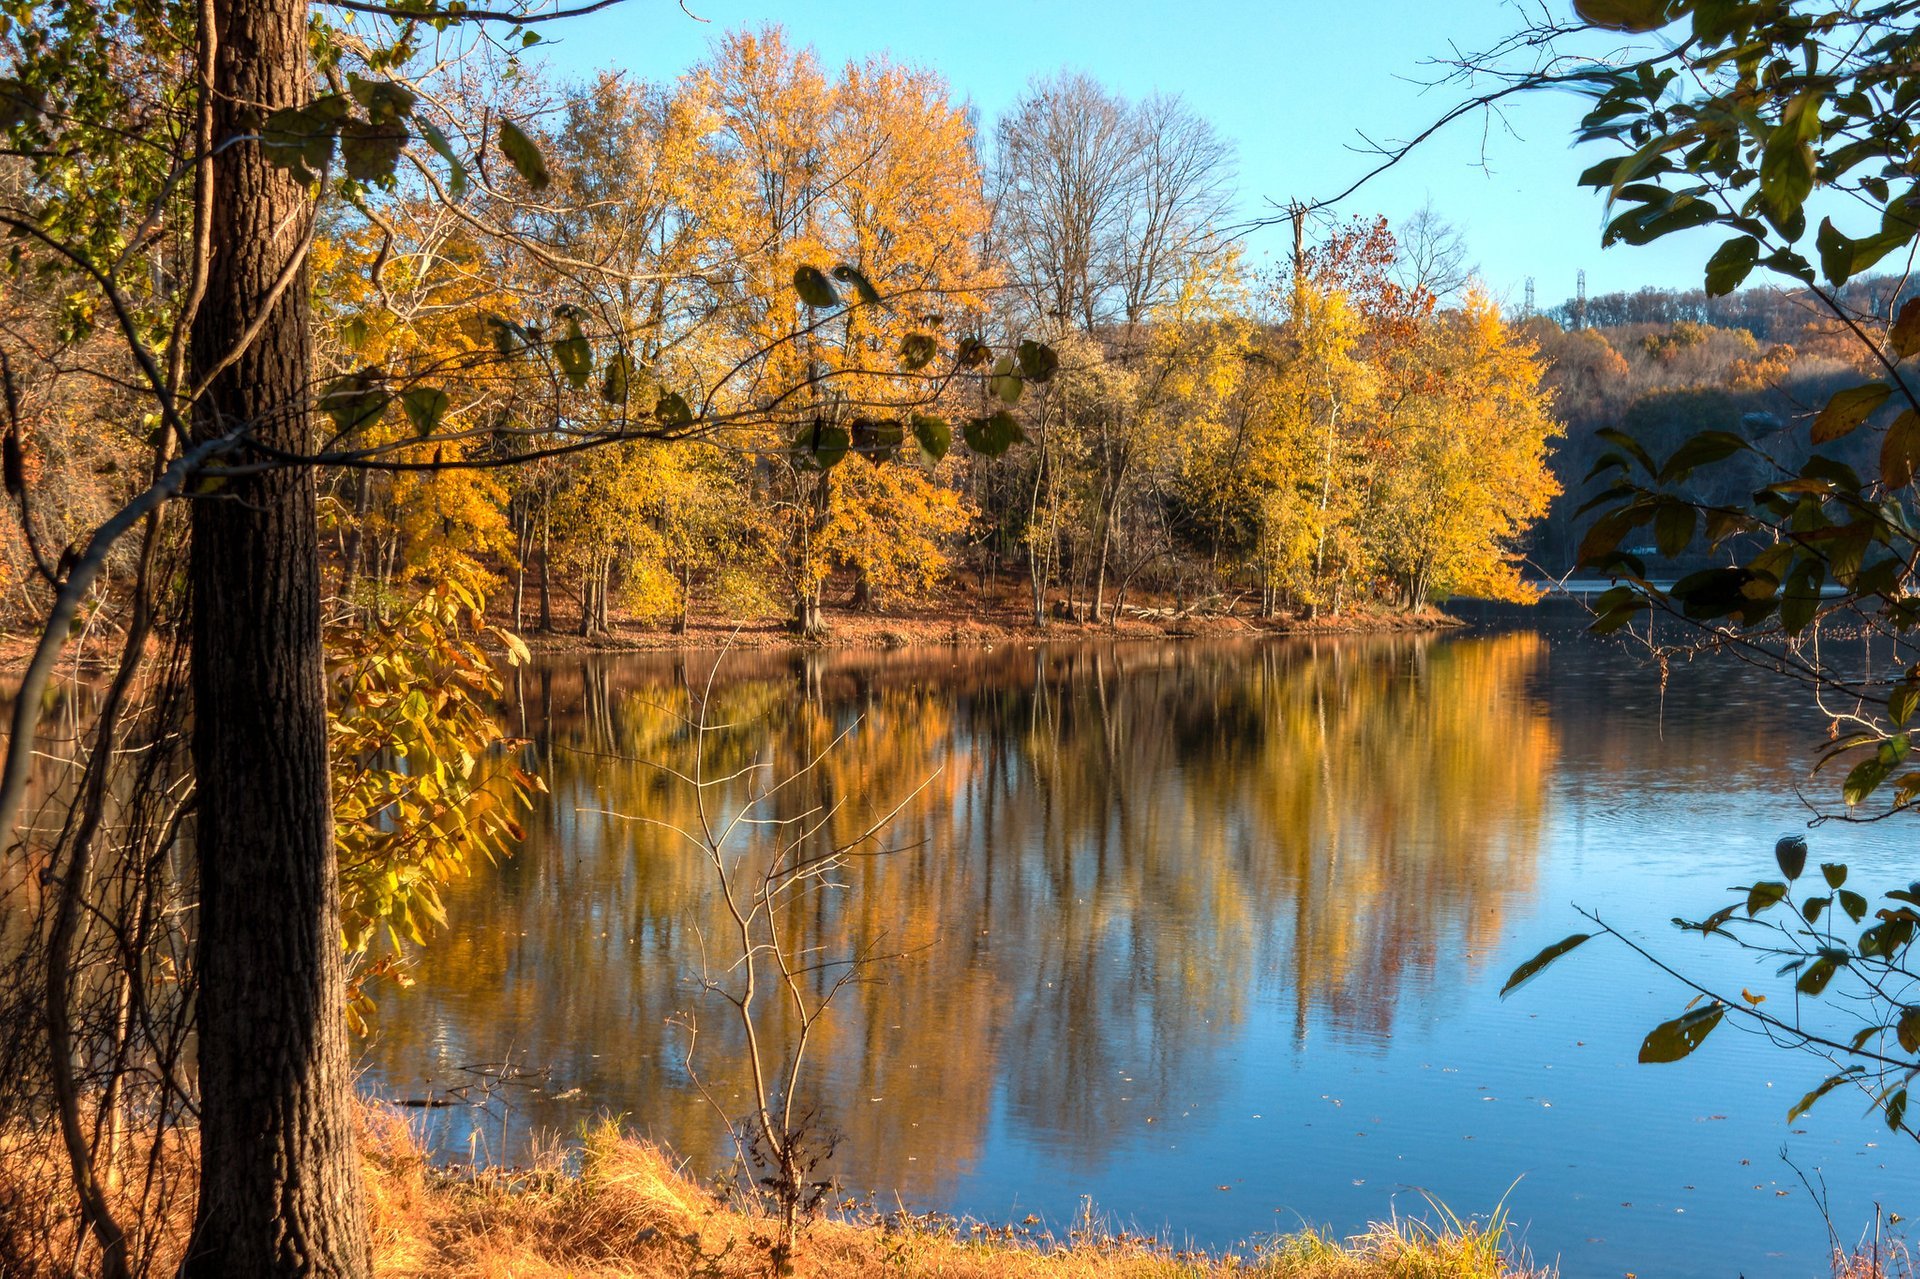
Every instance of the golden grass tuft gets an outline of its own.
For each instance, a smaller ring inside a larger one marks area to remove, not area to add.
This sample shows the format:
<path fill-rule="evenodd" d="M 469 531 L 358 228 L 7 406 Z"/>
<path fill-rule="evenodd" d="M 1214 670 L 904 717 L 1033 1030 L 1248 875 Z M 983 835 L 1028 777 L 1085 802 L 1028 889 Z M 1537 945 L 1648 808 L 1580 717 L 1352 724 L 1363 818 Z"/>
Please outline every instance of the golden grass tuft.
<path fill-rule="evenodd" d="M 574 1174 L 553 1158 L 527 1171 L 453 1176 L 430 1168 L 403 1121 L 388 1112 L 369 1119 L 368 1186 L 374 1218 L 377 1274 L 398 1279 L 744 1279 L 765 1274 L 769 1219 L 722 1203 L 657 1146 L 622 1136 L 611 1124 L 588 1133 Z M 822 1220 L 803 1239 L 794 1270 L 799 1279 L 1307 1279 L 1528 1279 L 1553 1273 L 1532 1267 L 1515 1247 L 1504 1219 L 1465 1223 L 1436 1208 L 1439 1226 L 1400 1219 L 1346 1242 L 1312 1232 L 1222 1257 L 1180 1252 L 1152 1241 L 1102 1232 L 1088 1223 L 1065 1240 L 948 1219 L 858 1216 Z"/>

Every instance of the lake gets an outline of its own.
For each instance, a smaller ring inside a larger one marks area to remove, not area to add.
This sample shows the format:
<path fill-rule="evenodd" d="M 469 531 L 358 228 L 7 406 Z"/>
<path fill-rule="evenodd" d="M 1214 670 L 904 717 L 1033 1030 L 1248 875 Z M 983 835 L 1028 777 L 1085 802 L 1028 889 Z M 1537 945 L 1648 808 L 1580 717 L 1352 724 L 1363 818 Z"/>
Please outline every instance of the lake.
<path fill-rule="evenodd" d="M 709 862 L 677 832 L 697 824 L 689 692 L 711 687 L 704 758 L 709 820 L 737 815 L 750 787 L 813 766 L 747 816 L 820 826 L 819 839 L 850 839 L 898 805 L 883 838 L 780 914 L 794 953 L 822 961 L 872 954 L 815 1033 L 805 1101 L 842 1140 L 830 1166 L 849 1194 L 1001 1222 L 1034 1215 L 1064 1230 L 1088 1205 L 1111 1224 L 1214 1248 L 1311 1223 L 1350 1233 L 1390 1214 L 1421 1215 L 1428 1194 L 1465 1216 L 1506 1204 L 1534 1254 L 1571 1276 L 1823 1274 L 1828 1235 L 1809 1182 L 1850 1244 L 1876 1211 L 1913 1212 L 1919 1153 L 1839 1091 L 1789 1128 L 1785 1111 L 1825 1071 L 1729 1025 L 1676 1066 L 1635 1065 L 1641 1036 L 1682 1009 L 1688 994 L 1619 946 L 1596 941 L 1503 1002 L 1497 992 L 1515 963 L 1580 926 L 1577 902 L 1735 991 L 1773 976 L 1666 924 L 1723 905 L 1728 886 L 1774 876 L 1771 846 L 1837 790 L 1837 778 L 1806 776 L 1825 724 L 1800 694 L 1732 662 L 1675 667 L 1665 684 L 1626 647 L 1584 636 L 1578 611 L 1551 603 L 1532 610 L 1468 608 L 1472 626 L 1445 635 L 832 652 L 708 653 L 547 658 L 509 675 L 512 725 L 548 782 L 520 853 L 449 893 L 450 930 L 419 955 L 410 990 L 383 989 L 365 1086 L 390 1098 L 461 1103 L 415 1112 L 441 1156 L 514 1161 L 606 1114 L 713 1170 L 729 1151 L 722 1111 L 743 1105 L 742 1038 L 702 979 L 727 980 L 726 927 Z M 1844 860 L 1870 885 L 1916 874 L 1909 824 L 1813 829 L 1813 861 Z M 745 825 L 742 854 L 796 826 Z M 777 1046 L 794 1028 L 776 1000 L 762 1029 Z"/>

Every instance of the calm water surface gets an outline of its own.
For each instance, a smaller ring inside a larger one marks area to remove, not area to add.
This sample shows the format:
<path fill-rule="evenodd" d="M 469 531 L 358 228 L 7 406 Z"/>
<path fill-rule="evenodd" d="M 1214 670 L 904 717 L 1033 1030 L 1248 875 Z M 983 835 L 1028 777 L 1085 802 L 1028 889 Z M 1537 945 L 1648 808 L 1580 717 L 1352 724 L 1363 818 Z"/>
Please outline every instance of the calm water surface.
<path fill-rule="evenodd" d="M 792 935 L 824 957 L 870 946 L 894 955 L 845 992 L 816 1047 L 813 1101 L 844 1140 L 833 1166 L 847 1190 L 990 1220 L 1072 1220 L 1087 1199 L 1113 1222 L 1215 1247 L 1312 1222 L 1348 1233 L 1433 1195 L 1464 1215 L 1505 1201 L 1535 1253 L 1573 1276 L 1805 1276 L 1822 1268 L 1826 1227 L 1786 1155 L 1826 1191 L 1843 1231 L 1871 1221 L 1875 1205 L 1920 1212 L 1914 1152 L 1838 1092 L 1790 1130 L 1783 1116 L 1819 1068 L 1725 1027 L 1691 1060 L 1664 1068 L 1633 1064 L 1644 1031 L 1680 1010 L 1686 994 L 1615 947 L 1591 946 L 1503 1003 L 1496 992 L 1515 962 L 1577 927 L 1579 902 L 1736 988 L 1767 976 L 1677 934 L 1664 921 L 1721 905 L 1725 887 L 1771 873 L 1772 840 L 1801 824 L 1819 721 L 1790 692 L 1730 663 L 1676 670 L 1665 687 L 1628 652 L 1581 635 L 1575 613 L 1546 606 L 1442 637 L 790 654 L 734 653 L 715 678 L 708 775 L 748 769 L 715 806 L 853 731 L 763 815 L 787 817 L 824 805 L 842 837 L 922 788 L 890 827 L 891 853 L 863 861 L 788 917 Z M 512 712 L 550 782 L 520 854 L 451 894 L 452 932 L 419 957 L 414 988 L 385 995 L 368 1086 L 399 1098 L 476 1098 L 477 1066 L 536 1072 L 492 1090 L 487 1102 L 418 1112 L 443 1154 L 517 1160 L 535 1140 L 610 1113 L 708 1167 L 725 1157 L 725 1129 L 688 1074 L 686 1021 L 701 1030 L 692 1068 L 725 1105 L 738 1097 L 739 1040 L 699 980 L 721 926 L 708 867 L 661 823 L 694 819 L 690 789 L 660 767 L 691 771 L 685 686 L 705 684 L 714 655 L 552 658 L 516 676 Z M 1813 860 L 1843 859 L 1876 884 L 1920 872 L 1907 826 L 1816 829 Z"/>

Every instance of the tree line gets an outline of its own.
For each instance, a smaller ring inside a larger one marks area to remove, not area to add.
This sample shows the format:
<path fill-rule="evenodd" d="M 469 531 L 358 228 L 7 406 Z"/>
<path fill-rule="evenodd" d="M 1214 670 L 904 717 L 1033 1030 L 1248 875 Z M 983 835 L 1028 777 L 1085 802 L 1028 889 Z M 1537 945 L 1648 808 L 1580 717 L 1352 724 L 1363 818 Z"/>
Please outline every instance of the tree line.
<path fill-rule="evenodd" d="M 1232 145 L 1176 96 L 1130 100 L 1072 72 L 1040 79 L 989 129 L 937 75 L 878 56 L 831 68 L 775 26 L 723 35 L 700 65 L 662 85 L 607 71 L 584 85 L 551 84 L 516 60 L 433 87 L 460 100 L 458 118 L 518 118 L 540 168 L 446 175 L 420 165 L 321 208 L 312 254 L 320 408 L 334 427 L 403 466 L 323 471 L 320 512 L 335 595 L 377 615 L 466 564 L 483 568 L 500 612 L 522 630 L 604 632 L 617 617 L 684 630 L 691 616 L 786 617 L 800 633 L 819 634 L 823 607 L 908 608 L 960 573 L 982 588 L 1025 586 L 1036 625 L 1057 616 L 1111 620 L 1145 592 L 1191 607 L 1317 613 L 1361 602 L 1411 606 L 1448 593 L 1522 594 L 1513 552 L 1554 494 L 1546 460 L 1556 426 L 1537 345 L 1467 284 L 1456 245 L 1429 211 L 1398 235 L 1381 218 L 1322 223 L 1294 260 L 1258 269 L 1230 236 L 1235 196 Z M 24 466 L 62 488 L 53 538 L 106 508 L 138 468 L 139 434 L 83 428 L 125 411 L 110 383 L 82 389 L 53 376 L 29 379 Z M 65 323 L 78 347 L 101 340 L 52 293 L 17 297 L 15 324 L 54 348 Z M 984 357 L 1030 336 L 1045 342 L 1058 374 L 1044 383 Z M 28 552 L 16 533 L 5 547 L 14 609 L 32 612 Z M 656 437 L 570 450 L 644 418 Z M 936 348 L 982 374 L 967 381 L 937 377 Z M 495 463 L 529 448 L 543 456 L 508 469 Z"/>

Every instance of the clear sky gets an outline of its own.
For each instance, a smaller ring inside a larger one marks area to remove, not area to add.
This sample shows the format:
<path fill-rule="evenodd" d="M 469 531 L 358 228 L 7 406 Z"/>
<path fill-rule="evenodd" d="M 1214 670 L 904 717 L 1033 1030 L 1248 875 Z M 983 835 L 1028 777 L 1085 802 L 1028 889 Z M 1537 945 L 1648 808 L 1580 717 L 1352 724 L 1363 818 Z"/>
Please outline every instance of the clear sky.
<path fill-rule="evenodd" d="M 1065 67 L 1083 71 L 1130 97 L 1157 90 L 1179 93 L 1238 146 L 1242 215 L 1252 217 L 1290 199 L 1333 195 L 1370 167 L 1360 134 L 1383 140 L 1414 136 L 1458 99 L 1458 86 L 1427 87 L 1434 58 L 1487 47 L 1522 21 L 1513 7 L 1493 0 L 1215 0 L 1209 3 L 1139 0 L 685 0 L 630 0 L 598 14 L 546 27 L 548 64 L 564 76 L 617 67 L 645 80 L 669 79 L 702 58 L 711 39 L 728 28 L 777 21 L 831 64 L 877 52 L 936 70 L 977 107 L 987 130 L 1033 76 Z M 1599 156 L 1579 154 L 1569 145 L 1582 102 L 1570 94 L 1542 94 L 1520 102 L 1501 119 L 1465 118 L 1345 202 L 1343 211 L 1403 218 L 1428 200 L 1466 233 L 1472 259 L 1495 296 L 1517 303 L 1530 276 L 1543 309 L 1573 295 L 1577 270 L 1586 268 L 1590 293 L 1654 285 L 1695 287 L 1714 240 L 1682 235 L 1645 248 L 1600 248 L 1602 199 L 1574 183 L 1579 172 Z M 1282 255 L 1290 238 L 1276 229 L 1248 238 L 1255 260 Z M 1547 0 L 1558 11 L 1570 0 Z"/>

